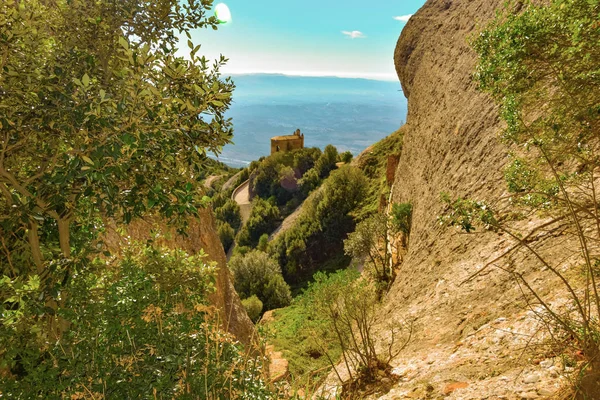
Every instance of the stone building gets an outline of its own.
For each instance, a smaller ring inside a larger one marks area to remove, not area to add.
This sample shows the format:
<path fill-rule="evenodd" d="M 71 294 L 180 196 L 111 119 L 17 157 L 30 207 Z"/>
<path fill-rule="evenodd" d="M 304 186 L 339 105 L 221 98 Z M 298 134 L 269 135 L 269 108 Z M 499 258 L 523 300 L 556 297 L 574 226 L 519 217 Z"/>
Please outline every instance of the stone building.
<path fill-rule="evenodd" d="M 271 138 L 271 154 L 274 154 L 278 152 L 285 152 L 293 150 L 300 149 L 304 148 L 304 133 L 303 135 L 298 128 L 292 135 L 276 136 Z"/>

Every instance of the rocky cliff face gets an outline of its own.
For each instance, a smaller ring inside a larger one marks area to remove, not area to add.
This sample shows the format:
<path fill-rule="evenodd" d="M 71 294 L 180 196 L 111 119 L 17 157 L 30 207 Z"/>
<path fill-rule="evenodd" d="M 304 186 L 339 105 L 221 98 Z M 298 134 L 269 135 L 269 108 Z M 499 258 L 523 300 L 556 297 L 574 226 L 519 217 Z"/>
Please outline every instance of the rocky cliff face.
<path fill-rule="evenodd" d="M 397 72 L 408 100 L 407 124 L 402 128 L 404 135 L 403 151 L 396 171 L 392 198 L 395 203 L 408 202 L 413 204 L 413 218 L 409 249 L 397 278 L 385 301 L 384 321 L 415 318 L 415 334 L 411 345 L 394 362 L 395 372 L 402 375 L 401 382 L 385 398 L 425 398 L 484 399 L 542 398 L 554 392 L 561 385 L 554 361 L 525 348 L 538 326 L 532 312 L 525 307 L 518 287 L 505 272 L 492 268 L 468 283 L 462 282 L 509 248 L 512 244 L 508 237 L 488 232 L 467 235 L 441 226 L 436 218 L 445 210 L 440 198 L 441 192 L 481 200 L 495 200 L 504 193 L 503 166 L 507 163 L 506 149 L 497 139 L 502 127 L 496 107 L 488 96 L 479 92 L 472 77 L 477 58 L 467 41 L 492 18 L 504 0 L 429 0 L 408 22 L 399 39 L 394 56 Z M 554 281 L 541 275 L 535 262 L 524 254 L 514 260 L 536 287 L 553 299 L 560 299 L 559 291 L 552 292 Z M 543 251 L 551 257 L 561 252 L 550 240 Z M 386 330 L 381 328 L 381 344 L 386 343 Z M 524 221 L 524 226 L 535 225 L 537 221 Z"/>
<path fill-rule="evenodd" d="M 211 209 L 201 209 L 197 218 L 192 219 L 186 237 L 176 234 L 173 229 L 169 229 L 164 222 L 149 219 L 133 221 L 127 228 L 127 232 L 131 240 L 144 241 L 149 239 L 150 232 L 159 228 L 166 234 L 159 240 L 159 244 L 172 248 L 180 248 L 193 255 L 203 249 L 208 260 L 216 263 L 218 268 L 216 280 L 216 291 L 210 300 L 220 312 L 223 327 L 242 343 L 247 344 L 253 343 L 256 339 L 254 326 L 241 303 L 240 299 L 233 286 L 230 274 L 226 262 L 226 257 L 217 233 L 215 218 Z M 117 252 L 121 245 L 122 238 L 114 228 L 109 230 L 105 241 L 110 251 Z"/>

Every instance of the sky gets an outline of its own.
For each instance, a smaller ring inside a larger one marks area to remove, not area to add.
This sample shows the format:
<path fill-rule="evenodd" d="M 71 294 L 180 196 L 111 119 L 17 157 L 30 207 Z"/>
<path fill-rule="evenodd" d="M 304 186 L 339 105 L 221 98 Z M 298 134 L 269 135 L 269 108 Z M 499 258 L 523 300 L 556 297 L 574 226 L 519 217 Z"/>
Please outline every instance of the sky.
<path fill-rule="evenodd" d="M 215 60 L 221 54 L 229 58 L 228 65 L 221 71 L 226 74 L 269 73 L 308 76 L 334 76 L 397 81 L 393 61 L 393 53 L 397 39 L 407 20 L 424 4 L 425 0 L 215 0 L 215 5 L 222 2 L 228 5 L 232 16 L 232 22 L 220 25 L 219 30 L 198 30 L 193 33 L 193 43 L 203 45 L 198 53 Z"/>

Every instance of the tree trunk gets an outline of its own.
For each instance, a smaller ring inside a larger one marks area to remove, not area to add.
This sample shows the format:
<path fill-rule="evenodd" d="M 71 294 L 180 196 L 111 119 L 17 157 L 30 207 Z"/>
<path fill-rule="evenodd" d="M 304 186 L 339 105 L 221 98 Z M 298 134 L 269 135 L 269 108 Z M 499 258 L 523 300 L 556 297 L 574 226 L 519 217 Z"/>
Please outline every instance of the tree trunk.
<path fill-rule="evenodd" d="M 64 258 L 70 258 L 71 254 L 70 243 L 70 218 L 60 218 L 57 220 L 58 226 L 60 247 L 63 254 Z"/>
<path fill-rule="evenodd" d="M 40 274 L 43 272 L 43 257 L 39 240 L 38 223 L 32 220 L 29 224 L 28 235 L 28 239 L 31 250 L 33 260 L 35 265 L 36 265 L 37 273 Z"/>

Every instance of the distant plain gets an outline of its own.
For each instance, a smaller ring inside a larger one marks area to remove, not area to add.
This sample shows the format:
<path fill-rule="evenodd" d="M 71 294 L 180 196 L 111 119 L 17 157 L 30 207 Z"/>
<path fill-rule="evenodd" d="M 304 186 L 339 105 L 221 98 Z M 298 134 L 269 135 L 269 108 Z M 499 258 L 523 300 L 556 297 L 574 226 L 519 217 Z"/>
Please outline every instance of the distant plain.
<path fill-rule="evenodd" d="M 370 145 L 398 129 L 406 119 L 407 103 L 398 82 L 328 77 L 302 77 L 264 74 L 232 76 L 236 86 L 233 96 L 233 102 L 226 116 L 234 120 L 234 144 L 226 145 L 217 159 L 233 167 L 242 167 L 261 157 L 269 154 L 271 136 L 290 134 L 297 128 L 305 134 L 305 146 L 322 148 L 331 143 L 341 151 L 350 151 L 356 155 Z"/>

